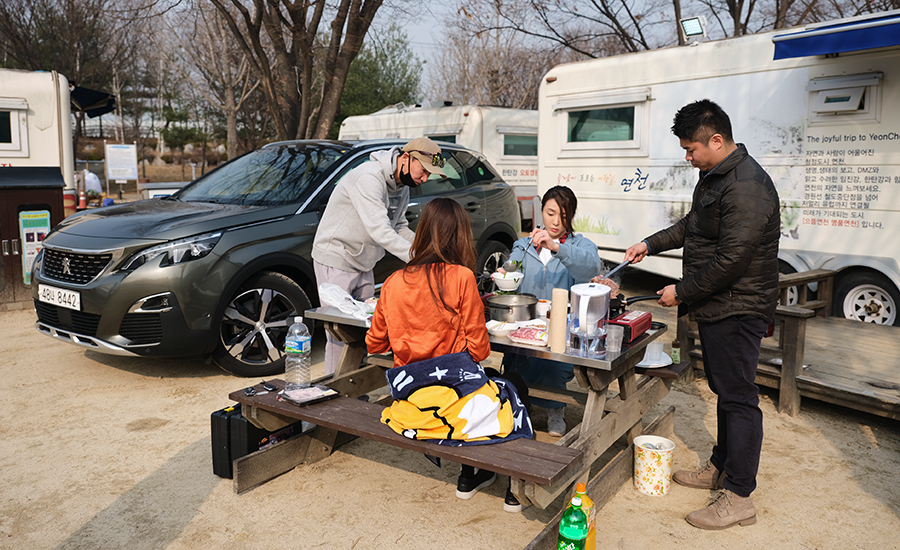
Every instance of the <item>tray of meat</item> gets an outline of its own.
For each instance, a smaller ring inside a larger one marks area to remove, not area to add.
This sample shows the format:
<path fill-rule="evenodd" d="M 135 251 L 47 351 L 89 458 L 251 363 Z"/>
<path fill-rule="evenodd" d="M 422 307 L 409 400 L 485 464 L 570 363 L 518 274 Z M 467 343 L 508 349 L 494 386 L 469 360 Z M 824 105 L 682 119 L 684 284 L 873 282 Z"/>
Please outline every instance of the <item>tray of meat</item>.
<path fill-rule="evenodd" d="M 547 346 L 549 338 L 547 331 L 543 329 L 532 327 L 522 327 L 508 334 L 508 337 L 511 341 L 522 344 L 538 346 Z"/>

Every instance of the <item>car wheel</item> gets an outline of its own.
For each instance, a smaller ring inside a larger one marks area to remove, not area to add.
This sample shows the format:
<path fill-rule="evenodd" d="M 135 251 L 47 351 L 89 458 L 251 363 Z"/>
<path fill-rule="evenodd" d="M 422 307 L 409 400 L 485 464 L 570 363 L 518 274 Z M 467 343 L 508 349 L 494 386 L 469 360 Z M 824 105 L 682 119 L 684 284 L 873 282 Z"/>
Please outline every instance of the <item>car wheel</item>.
<path fill-rule="evenodd" d="M 229 301 L 217 325 L 220 340 L 213 354 L 213 359 L 222 369 L 234 375 L 246 377 L 262 377 L 284 372 L 284 344 L 286 335 L 294 317 L 301 314 L 312 306 L 307 295 L 299 285 L 284 275 L 273 272 L 263 272 L 248 280 Z"/>
<path fill-rule="evenodd" d="M 489 291 L 492 287 L 492 282 L 490 275 L 495 272 L 509 259 L 510 250 L 503 243 L 489 239 L 482 248 L 478 256 L 476 263 L 476 277 L 479 277 L 478 290 L 483 293 Z"/>
<path fill-rule="evenodd" d="M 900 325 L 900 318 L 897 314 L 897 308 L 900 303 L 900 294 L 890 280 L 880 274 L 865 272 L 855 272 L 840 278 L 834 294 L 834 315 L 846 318 L 872 323 L 886 325 Z"/>

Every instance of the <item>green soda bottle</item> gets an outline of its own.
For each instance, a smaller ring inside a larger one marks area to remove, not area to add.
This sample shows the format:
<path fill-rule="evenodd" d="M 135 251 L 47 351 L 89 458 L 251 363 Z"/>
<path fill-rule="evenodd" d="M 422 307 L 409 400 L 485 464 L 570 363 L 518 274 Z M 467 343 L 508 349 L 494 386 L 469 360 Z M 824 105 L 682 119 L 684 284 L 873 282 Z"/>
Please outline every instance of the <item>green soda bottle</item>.
<path fill-rule="evenodd" d="M 588 522 L 587 517 L 582 508 L 582 502 L 579 496 L 574 496 L 563 515 L 559 527 L 558 550 L 584 550 L 588 531 Z"/>

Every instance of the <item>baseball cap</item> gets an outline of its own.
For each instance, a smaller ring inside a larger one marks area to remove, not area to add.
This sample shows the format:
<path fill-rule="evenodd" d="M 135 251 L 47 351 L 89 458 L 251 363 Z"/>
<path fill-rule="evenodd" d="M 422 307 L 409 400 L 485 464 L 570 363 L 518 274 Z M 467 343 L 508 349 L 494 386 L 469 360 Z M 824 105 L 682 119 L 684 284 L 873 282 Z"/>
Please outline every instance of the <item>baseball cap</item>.
<path fill-rule="evenodd" d="M 416 158 L 429 173 L 435 173 L 445 177 L 447 175 L 441 168 L 445 160 L 441 157 L 441 148 L 432 140 L 426 137 L 419 137 L 411 140 L 401 150 L 408 153 L 413 157 Z"/>

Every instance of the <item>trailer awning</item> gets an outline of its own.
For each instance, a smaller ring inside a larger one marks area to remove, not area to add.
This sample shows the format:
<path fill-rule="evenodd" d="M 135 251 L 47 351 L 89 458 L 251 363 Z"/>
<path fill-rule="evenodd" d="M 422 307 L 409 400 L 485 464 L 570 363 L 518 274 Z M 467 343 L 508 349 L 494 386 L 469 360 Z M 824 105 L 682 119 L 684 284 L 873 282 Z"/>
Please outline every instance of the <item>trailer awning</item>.
<path fill-rule="evenodd" d="M 112 111 L 115 109 L 115 97 L 108 93 L 93 90 L 77 86 L 70 86 L 70 94 L 71 106 L 74 111 L 83 111 L 91 118 L 97 117 Z"/>
<path fill-rule="evenodd" d="M 799 32 L 774 36 L 775 51 L 774 60 L 789 58 L 840 53 L 900 45 L 900 11 L 895 10 L 875 17 L 857 18 L 852 21 L 836 24 L 827 24 Z"/>

